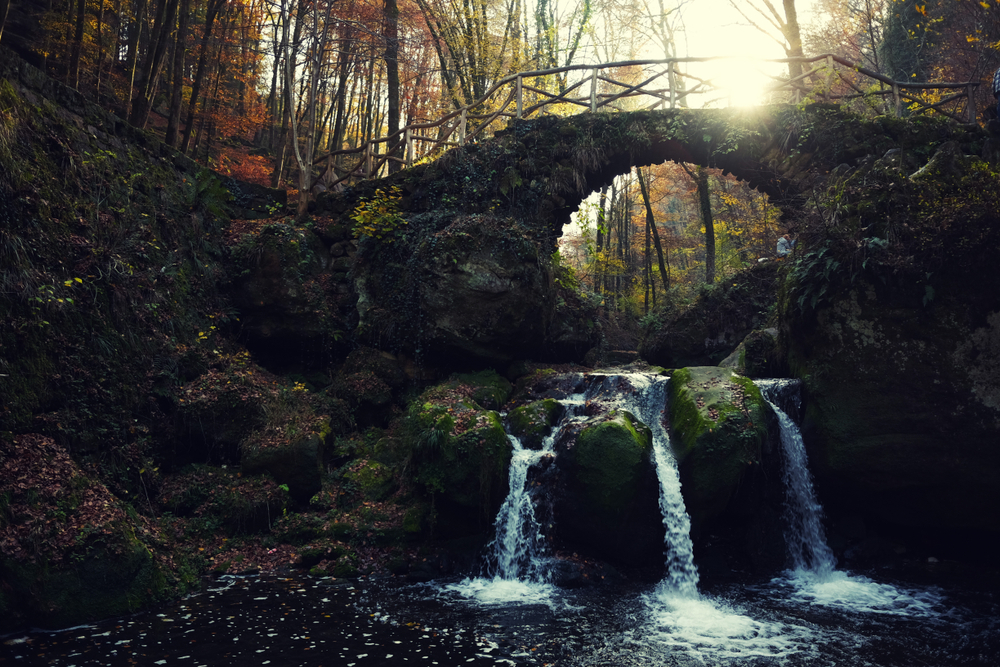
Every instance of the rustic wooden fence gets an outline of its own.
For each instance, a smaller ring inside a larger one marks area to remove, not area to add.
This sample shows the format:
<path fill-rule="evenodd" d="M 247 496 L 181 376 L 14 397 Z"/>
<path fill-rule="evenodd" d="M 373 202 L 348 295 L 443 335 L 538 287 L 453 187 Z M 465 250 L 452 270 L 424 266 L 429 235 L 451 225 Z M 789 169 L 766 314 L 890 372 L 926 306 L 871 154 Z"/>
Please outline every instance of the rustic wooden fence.
<path fill-rule="evenodd" d="M 517 73 L 498 80 L 480 99 L 432 121 L 414 123 L 386 137 L 372 139 L 356 148 L 334 151 L 317 158 L 316 164 L 327 163 L 321 181 L 327 189 L 350 179 L 380 177 L 391 161 L 407 167 L 443 148 L 457 146 L 491 135 L 509 120 L 527 118 L 540 113 L 567 115 L 571 109 L 588 112 L 688 107 L 688 98 L 718 92 L 711 79 L 694 76 L 690 71 L 696 64 L 737 59 L 730 57 L 693 57 L 652 60 L 632 60 L 593 65 L 577 65 Z M 813 57 L 756 61 L 763 63 L 802 63 L 804 73 L 792 79 L 778 80 L 763 92 L 796 103 L 808 98 L 830 102 L 849 103 L 860 100 L 881 113 L 903 114 L 904 104 L 910 113 L 937 112 L 960 122 L 976 123 L 977 114 L 974 93 L 980 82 L 946 83 L 896 81 L 835 55 L 827 54 Z M 359 158 L 353 167 L 334 169 L 334 160 L 354 155 Z M 927 96 L 927 91 L 934 91 L 937 96 Z M 580 76 L 570 83 L 570 76 Z"/>

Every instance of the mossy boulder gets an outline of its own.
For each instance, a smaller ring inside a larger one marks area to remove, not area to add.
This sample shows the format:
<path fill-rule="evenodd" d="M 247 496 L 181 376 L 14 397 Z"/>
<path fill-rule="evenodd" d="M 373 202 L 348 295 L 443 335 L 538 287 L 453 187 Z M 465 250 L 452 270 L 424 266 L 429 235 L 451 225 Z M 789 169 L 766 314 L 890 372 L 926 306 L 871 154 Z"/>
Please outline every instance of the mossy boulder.
<path fill-rule="evenodd" d="M 362 346 L 349 353 L 333 382 L 330 392 L 343 400 L 351 407 L 355 424 L 362 427 L 372 425 L 385 426 L 393 402 L 407 383 L 407 375 L 399 362 L 392 354 L 366 346 Z"/>
<path fill-rule="evenodd" d="M 483 407 L 492 410 L 500 410 L 510 397 L 513 389 L 512 385 L 507 379 L 491 369 L 474 373 L 456 375 L 457 380 L 472 387 L 473 391 L 471 398 Z"/>
<path fill-rule="evenodd" d="M 766 328 L 751 332 L 737 347 L 734 352 L 721 362 L 720 366 L 730 368 L 742 376 L 753 378 L 769 378 L 781 376 L 787 372 L 787 366 L 780 354 L 777 328 Z"/>
<path fill-rule="evenodd" d="M 564 408 L 557 400 L 549 398 L 518 407 L 510 411 L 507 417 L 508 428 L 511 435 L 518 437 L 525 448 L 532 449 L 541 449 L 544 438 L 549 434 L 564 412 Z"/>
<path fill-rule="evenodd" d="M 777 262 L 762 262 L 740 272 L 730 281 L 705 288 L 694 303 L 686 309 L 658 314 L 644 333 L 639 350 L 640 356 L 649 363 L 671 368 L 687 366 L 705 366 L 720 363 L 755 330 L 766 326 L 773 315 L 779 274 Z"/>
<path fill-rule="evenodd" d="M 241 467 L 244 473 L 249 475 L 268 474 L 278 483 L 287 486 L 290 496 L 298 502 L 304 504 L 322 488 L 321 478 L 324 443 L 329 430 L 322 425 L 317 425 L 320 431 L 290 436 L 278 433 L 278 438 L 271 440 L 265 432 L 259 439 L 252 437 L 243 445 Z"/>
<path fill-rule="evenodd" d="M 724 512 L 748 470 L 761 463 L 761 452 L 767 438 L 766 405 L 753 381 L 735 374 L 731 369 L 718 367 L 692 367 L 675 370 L 671 378 L 669 396 L 672 446 L 678 462 L 685 503 L 695 525 L 719 516 Z"/>
<path fill-rule="evenodd" d="M 350 465 L 343 476 L 344 480 L 356 487 L 364 499 L 370 501 L 382 501 L 391 494 L 395 487 L 395 478 L 391 469 L 387 466 L 373 460 L 361 460 Z"/>
<path fill-rule="evenodd" d="M 506 494 L 508 470 L 512 448 L 497 412 L 484 409 L 471 397 L 477 392 L 474 386 L 452 379 L 427 390 L 411 404 L 398 430 L 400 436 L 386 442 L 394 451 L 383 453 L 384 458 L 408 460 L 411 479 L 434 498 L 443 531 L 465 531 L 490 524 Z"/>
<path fill-rule="evenodd" d="M 109 492 L 103 484 L 83 472 L 52 439 L 29 433 L 0 444 L 0 578 L 3 582 L 3 613 L 0 619 L 0 632 L 13 630 L 22 623 L 48 628 L 66 627 L 135 611 L 177 592 L 174 579 L 154 553 L 159 541 L 154 526 Z"/>
<path fill-rule="evenodd" d="M 338 341 L 349 326 L 342 317 L 341 300 L 348 306 L 346 296 L 338 294 L 331 270 L 329 251 L 310 227 L 295 224 L 291 219 L 273 219 L 262 221 L 241 221 L 231 227 L 229 269 L 234 278 L 231 292 L 234 304 L 239 310 L 243 340 L 259 359 L 270 368 L 321 368 L 331 361 Z"/>
<path fill-rule="evenodd" d="M 574 339 L 563 327 L 554 327 L 557 308 L 572 309 L 574 305 L 558 298 L 551 257 L 555 250 L 551 236 L 518 220 L 493 213 L 459 214 L 444 211 L 408 215 L 406 233 L 390 243 L 365 237 L 360 244 L 354 273 L 360 319 L 358 331 L 363 341 L 417 355 L 445 367 L 508 363 L 518 358 L 551 357 L 562 362 L 580 358 L 596 341 L 596 331 Z M 574 319 L 563 312 L 560 319 Z"/>
<path fill-rule="evenodd" d="M 957 551 L 957 544 L 986 545 L 1000 533 L 1000 486 L 1000 450 L 996 447 L 1000 418 L 1000 275 L 996 265 L 1000 244 L 1000 199 L 995 166 L 970 156 L 981 148 L 963 141 L 950 145 L 945 136 L 912 147 L 924 167 L 911 177 L 875 159 L 844 170 L 817 199 L 837 225 L 818 220 L 810 227 L 781 292 L 781 336 L 793 374 L 804 379 L 806 411 L 802 429 L 820 498 L 831 517 L 855 516 L 912 544 L 932 545 L 936 552 Z M 988 558 L 982 546 L 970 546 Z"/>
<path fill-rule="evenodd" d="M 157 503 L 160 509 L 176 516 L 192 519 L 189 530 L 205 537 L 212 536 L 221 530 L 230 536 L 267 533 L 288 507 L 290 498 L 287 487 L 277 484 L 269 475 L 246 476 L 231 467 L 191 466 L 183 471 L 165 478 Z"/>
<path fill-rule="evenodd" d="M 627 411 L 614 410 L 591 418 L 558 442 L 555 470 L 557 477 L 553 512 L 559 540 L 568 547 L 597 555 L 612 562 L 630 565 L 649 564 L 662 558 L 663 531 L 658 502 L 658 484 L 652 456 L 651 436 L 648 428 Z"/>

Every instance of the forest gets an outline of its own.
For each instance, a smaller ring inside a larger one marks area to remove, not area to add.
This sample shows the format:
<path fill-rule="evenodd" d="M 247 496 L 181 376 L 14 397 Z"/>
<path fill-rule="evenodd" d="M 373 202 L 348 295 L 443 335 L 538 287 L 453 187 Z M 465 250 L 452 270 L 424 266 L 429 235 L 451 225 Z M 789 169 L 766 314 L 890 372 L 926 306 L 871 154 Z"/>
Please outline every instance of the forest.
<path fill-rule="evenodd" d="M 497 102 L 482 97 L 498 80 L 515 73 L 615 61 L 713 55 L 712 43 L 688 32 L 688 17 L 708 3 L 688 0 L 411 0 L 70 0 L 49 3 L 3 0 L 0 40 L 88 98 L 223 175 L 287 190 L 303 215 L 314 193 L 353 182 L 362 147 L 374 140 L 390 158 L 382 163 L 381 175 L 400 169 L 404 147 L 401 128 L 427 123 L 468 105 L 483 119 Z M 561 258 L 610 311 L 638 320 L 659 305 L 690 303 L 700 290 L 775 252 L 774 243 L 787 228 L 766 198 L 716 171 L 666 163 L 621 177 L 590 199 L 563 240 Z M 1000 62 L 1000 4 L 994 0 L 817 0 L 811 3 L 719 0 L 713 6 L 770 43 L 769 58 L 834 54 L 894 81 L 976 82 L 975 107 L 991 114 L 990 78 Z M 795 88 L 760 94 L 763 102 L 816 99 L 822 76 L 802 77 L 802 62 L 788 62 L 786 71 L 770 71 L 774 82 L 793 80 Z M 857 92 L 846 103 L 859 112 L 880 113 L 890 104 L 872 80 L 838 84 Z M 679 105 L 720 105 L 732 99 L 718 83 L 707 81 L 706 93 L 679 99 Z M 557 94 L 573 84 L 572 71 L 534 78 L 535 89 Z M 681 87 L 706 84 L 695 63 L 675 63 Z M 416 140 L 410 162 L 433 160 L 446 145 Z M 623 66 L 617 77 L 634 81 L 642 72 Z M 938 102 L 948 91 L 923 91 L 925 102 Z M 573 113 L 565 104 L 546 108 L 545 113 Z M 449 130 L 441 126 L 428 129 L 440 141 Z M 923 112 L 911 104 L 903 113 Z"/>
<path fill-rule="evenodd" d="M 153 608 L 234 575 L 281 572 L 344 588 L 366 576 L 415 583 L 473 574 L 504 559 L 486 555 L 518 475 L 539 509 L 532 539 L 547 559 L 546 582 L 581 591 L 664 576 L 664 550 L 687 542 L 706 591 L 779 572 L 796 547 L 784 532 L 784 425 L 754 381 L 780 378 L 797 419 L 837 567 L 882 568 L 937 584 L 995 566 L 1000 466 L 1000 284 L 994 261 L 1000 245 L 1000 130 L 991 83 L 1000 61 L 1000 0 L 0 0 L 0 631 L 65 627 Z M 670 468 L 678 511 L 665 511 L 663 476 Z M 786 234 L 798 243 L 788 257 L 776 250 Z"/>

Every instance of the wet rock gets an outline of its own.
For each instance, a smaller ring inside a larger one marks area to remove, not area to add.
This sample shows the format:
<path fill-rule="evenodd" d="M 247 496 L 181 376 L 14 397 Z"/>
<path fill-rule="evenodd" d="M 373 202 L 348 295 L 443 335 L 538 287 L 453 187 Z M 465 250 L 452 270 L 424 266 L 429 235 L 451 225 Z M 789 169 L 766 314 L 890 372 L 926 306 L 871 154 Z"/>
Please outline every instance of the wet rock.
<path fill-rule="evenodd" d="M 749 379 L 736 375 L 731 369 L 715 367 L 694 367 L 676 370 L 671 377 L 670 394 L 671 442 L 678 461 L 685 502 L 693 523 L 697 524 L 721 515 L 738 489 L 745 474 L 761 461 L 762 451 L 767 435 L 765 407 L 759 391 Z"/>
<path fill-rule="evenodd" d="M 592 417 L 556 445 L 557 457 L 553 472 L 556 477 L 552 512 L 559 542 L 567 547 L 594 555 L 610 562 L 634 566 L 648 564 L 652 559 L 662 559 L 663 531 L 658 502 L 659 487 L 652 458 L 649 429 L 628 412 L 618 410 Z"/>
<path fill-rule="evenodd" d="M 529 449 L 541 449 L 543 440 L 551 431 L 561 416 L 564 410 L 561 404 L 555 399 L 546 399 L 510 410 L 507 419 L 508 430 L 512 436 L 519 437 L 523 447 Z"/>

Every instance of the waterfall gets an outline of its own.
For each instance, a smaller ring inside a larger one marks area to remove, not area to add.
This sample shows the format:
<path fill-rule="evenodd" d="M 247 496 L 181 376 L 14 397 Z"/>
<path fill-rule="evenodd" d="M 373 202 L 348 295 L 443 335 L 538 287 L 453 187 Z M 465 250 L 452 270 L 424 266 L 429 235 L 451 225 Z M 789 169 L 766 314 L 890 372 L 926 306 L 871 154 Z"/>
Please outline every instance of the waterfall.
<path fill-rule="evenodd" d="M 678 468 L 670 447 L 669 435 L 663 424 L 663 414 L 667 407 L 666 388 L 670 378 L 638 376 L 643 378 L 649 384 L 638 397 L 635 414 L 650 429 L 654 459 L 660 488 L 659 504 L 665 529 L 665 547 L 667 577 L 664 583 L 667 588 L 686 597 L 697 596 L 698 573 L 693 556 L 693 547 L 690 535 L 690 521 L 681 492 Z"/>
<path fill-rule="evenodd" d="M 666 593 L 696 598 L 699 577 L 693 556 L 693 547 L 690 535 L 690 519 L 683 500 L 676 460 L 673 455 L 667 430 L 663 425 L 667 402 L 668 377 L 636 373 L 606 376 L 600 386 L 595 386 L 602 399 L 634 415 L 650 429 L 654 462 L 660 487 L 659 505 L 665 530 L 665 549 L 667 576 L 661 585 Z M 622 391 L 620 387 L 623 380 L 635 391 Z"/>
<path fill-rule="evenodd" d="M 693 548 L 690 536 L 690 519 L 684 505 L 676 462 L 670 448 L 669 436 L 663 424 L 666 407 L 666 389 L 669 378 L 638 373 L 623 375 L 591 375 L 585 395 L 573 395 L 562 401 L 566 409 L 563 419 L 545 439 L 540 451 L 526 450 L 517 438 L 510 436 L 513 452 L 509 476 L 509 492 L 495 520 L 496 535 L 490 546 L 489 575 L 496 580 L 543 582 L 548 579 L 544 554 L 544 542 L 541 527 L 535 517 L 532 489 L 528 483 L 528 471 L 544 457 L 553 455 L 554 444 L 567 426 L 586 417 L 581 416 L 588 401 L 600 401 L 611 407 L 631 412 L 651 430 L 653 456 L 660 488 L 659 504 L 663 517 L 667 576 L 663 585 L 674 593 L 690 597 L 697 596 L 698 573 L 693 558 Z"/>
<path fill-rule="evenodd" d="M 538 451 L 523 448 L 519 439 L 508 434 L 513 448 L 509 477 L 509 492 L 494 522 L 496 535 L 490 546 L 492 577 L 504 580 L 526 579 L 530 581 L 544 580 L 546 574 L 541 559 L 543 548 L 543 535 L 535 516 L 534 507 L 527 481 L 528 470 L 545 456 L 552 454 L 553 437 L 549 436 L 544 440 L 542 449 Z"/>
<path fill-rule="evenodd" d="M 799 429 L 790 417 L 776 405 L 782 393 L 793 387 L 797 388 L 797 383 L 785 380 L 758 380 L 754 382 L 778 419 L 780 427 L 780 439 L 784 455 L 784 480 L 787 496 L 787 512 L 790 530 L 786 537 L 794 569 L 810 572 L 820 576 L 829 576 L 835 570 L 835 557 L 827 544 L 822 523 L 822 508 L 816 497 L 807 463 L 806 453 Z"/>
<path fill-rule="evenodd" d="M 509 492 L 494 521 L 495 537 L 488 547 L 489 553 L 489 576 L 498 581 L 546 582 L 549 578 L 546 567 L 542 529 L 536 518 L 532 490 L 528 483 L 528 471 L 546 456 L 554 456 L 553 447 L 558 437 L 566 427 L 579 419 L 584 406 L 584 395 L 576 394 L 560 401 L 565 409 L 564 415 L 557 426 L 544 439 L 540 450 L 525 449 L 517 437 L 507 434 L 513 449 L 509 472 Z"/>

